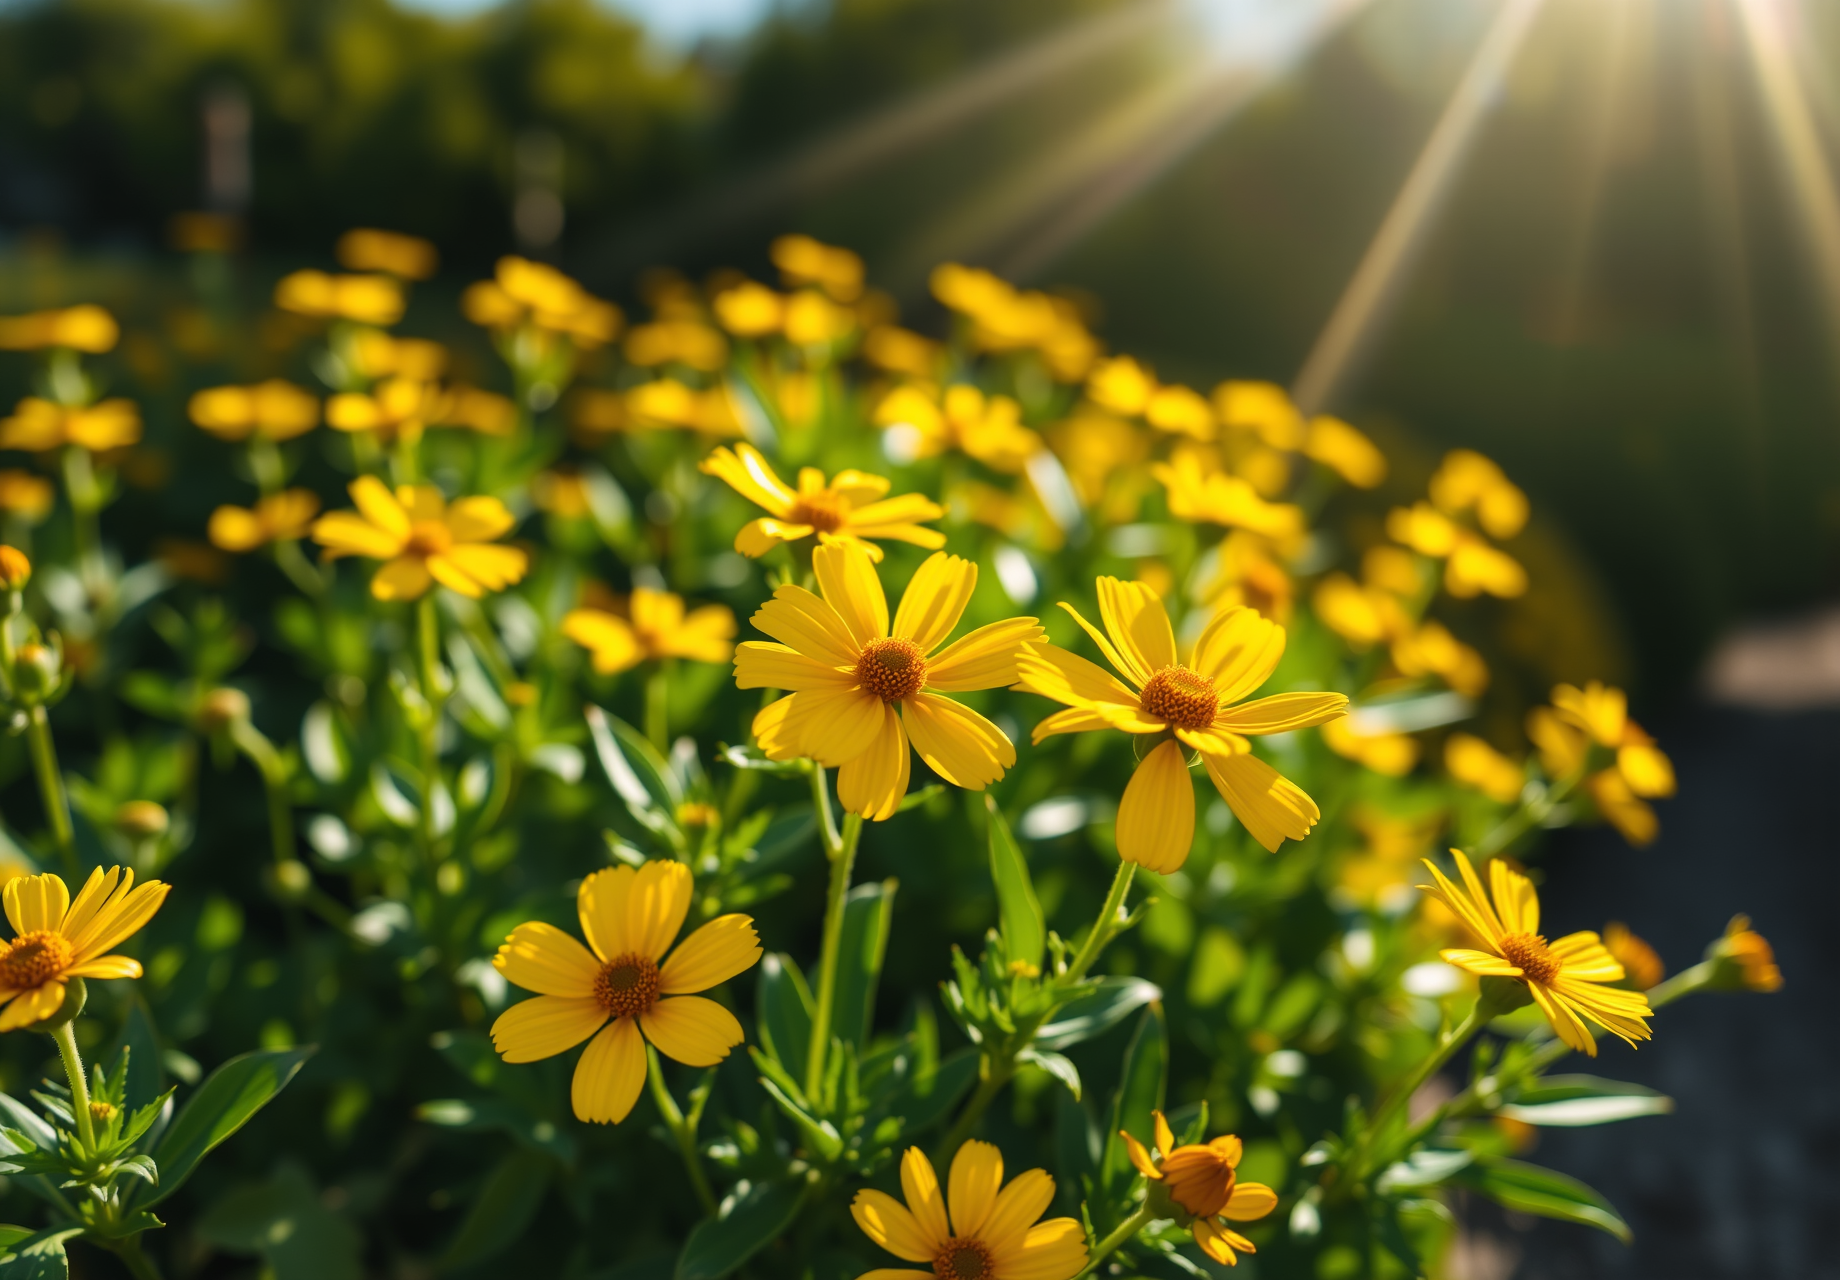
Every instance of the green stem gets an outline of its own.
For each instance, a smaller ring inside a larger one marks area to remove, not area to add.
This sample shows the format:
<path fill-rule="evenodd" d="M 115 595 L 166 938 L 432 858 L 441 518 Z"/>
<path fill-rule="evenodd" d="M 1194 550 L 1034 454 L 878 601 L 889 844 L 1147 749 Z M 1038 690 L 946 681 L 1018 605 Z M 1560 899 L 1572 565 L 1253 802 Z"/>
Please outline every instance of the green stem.
<path fill-rule="evenodd" d="M 417 623 L 421 687 L 425 704 L 418 733 L 423 774 L 420 832 L 427 864 L 432 873 L 436 835 L 434 824 L 435 794 L 440 784 L 439 761 L 439 727 L 444 699 L 439 660 L 439 623 L 434 596 L 432 590 L 421 596 L 417 606 Z"/>
<path fill-rule="evenodd" d="M 1522 802 L 1515 812 L 1483 837 L 1476 847 L 1476 856 L 1480 859 L 1490 858 L 1508 848 L 1532 827 L 1545 821 L 1554 809 L 1568 798 L 1582 779 L 1585 770 L 1581 767 L 1560 780 L 1537 799 Z"/>
<path fill-rule="evenodd" d="M 101 544 L 99 518 L 102 496 L 96 480 L 91 454 L 81 446 L 71 445 L 64 449 L 63 466 L 66 492 L 73 514 L 72 528 L 80 579 L 93 591 L 101 582 Z"/>
<path fill-rule="evenodd" d="M 68 799 L 58 766 L 46 711 L 42 703 L 31 707 L 28 718 L 28 741 L 42 799 L 59 853 L 67 872 L 74 880 L 80 872 Z"/>
<path fill-rule="evenodd" d="M 136 1280 L 162 1280 L 161 1274 L 156 1266 L 146 1256 L 141 1247 L 140 1236 L 136 1234 L 125 1239 L 113 1248 L 116 1255 Z"/>
<path fill-rule="evenodd" d="M 1124 903 L 1138 864 L 1121 860 L 1110 890 L 1090 933 L 1066 971 L 1058 980 L 1065 985 L 1080 981 L 1118 928 L 1118 912 Z"/>
<path fill-rule="evenodd" d="M 88 1087 L 74 1032 L 74 1019 L 61 1024 L 52 1034 L 58 1046 L 72 1096 L 72 1110 L 79 1139 L 87 1152 L 93 1154 L 96 1148 Z"/>
<path fill-rule="evenodd" d="M 1095 1245 L 1090 1252 L 1087 1265 L 1074 1279 L 1081 1280 L 1094 1272 L 1102 1261 L 1113 1252 L 1127 1243 L 1153 1219 L 1153 1210 L 1147 1201 L 1118 1227 Z"/>
<path fill-rule="evenodd" d="M 1702 988 L 1717 967 L 1715 961 L 1702 961 L 1669 977 L 1646 992 L 1651 1010 L 1658 1009 L 1685 995 Z"/>
<path fill-rule="evenodd" d="M 845 815 L 839 842 L 834 850 L 826 848 L 832 864 L 824 924 L 818 986 L 809 1047 L 806 1091 L 809 1098 L 817 1098 L 824 1076 L 825 1056 L 829 1046 L 833 1006 L 835 1001 L 845 903 L 862 825 L 861 815 L 850 813 Z"/>
<path fill-rule="evenodd" d="M 702 1167 L 696 1143 L 696 1125 L 701 1110 L 693 1106 L 693 1118 L 687 1119 L 679 1108 L 664 1079 L 661 1060 L 655 1049 L 648 1043 L 646 1047 L 648 1059 L 648 1078 L 654 1101 L 677 1145 L 695 1193 L 706 1214 L 713 1218 L 718 1211 L 718 1204 Z"/>
<path fill-rule="evenodd" d="M 1405 1082 L 1395 1088 L 1378 1110 L 1362 1135 L 1358 1147 L 1359 1157 L 1358 1166 L 1364 1166 L 1374 1144 L 1394 1118 L 1409 1102 L 1423 1084 L 1494 1015 L 1494 1010 L 1484 1011 L 1484 998 L 1479 997 L 1463 1021 L 1446 1032 L 1436 1047 Z"/>
<path fill-rule="evenodd" d="M 273 543 L 272 551 L 276 564 L 299 590 L 310 596 L 318 596 L 325 590 L 326 584 L 325 576 L 305 557 L 297 540 L 287 539 Z"/>
<path fill-rule="evenodd" d="M 271 742 L 247 720 L 239 720 L 231 726 L 230 735 L 235 744 L 257 768 L 263 779 L 267 799 L 272 848 L 277 864 L 285 864 L 295 860 L 294 831 L 284 763 Z"/>
<path fill-rule="evenodd" d="M 940 1143 L 937 1163 L 948 1165 L 956 1152 L 972 1135 L 982 1115 L 1014 1075 L 1013 1059 L 1006 1056 L 1001 1062 L 987 1057 L 984 1065 L 987 1072 L 955 1122 Z"/>
<path fill-rule="evenodd" d="M 668 718 L 668 662 L 660 658 L 653 665 L 646 678 L 645 691 L 644 722 L 646 737 L 662 756 L 669 753 Z"/>

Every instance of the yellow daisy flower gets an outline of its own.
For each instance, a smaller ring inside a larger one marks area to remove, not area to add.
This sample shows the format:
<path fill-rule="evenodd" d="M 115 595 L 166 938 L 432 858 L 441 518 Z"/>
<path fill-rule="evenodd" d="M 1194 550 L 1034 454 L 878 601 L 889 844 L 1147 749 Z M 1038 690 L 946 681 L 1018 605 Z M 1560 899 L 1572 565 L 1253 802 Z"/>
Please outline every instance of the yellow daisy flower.
<path fill-rule="evenodd" d="M 737 687 L 794 690 L 758 713 L 752 729 L 763 751 L 776 761 L 804 756 L 838 769 L 837 792 L 844 809 L 878 821 L 892 816 L 910 781 L 909 742 L 933 770 L 953 785 L 980 791 L 1016 762 L 1014 746 L 990 720 L 942 694 L 1010 686 L 1018 679 L 1017 657 L 1026 643 L 1044 634 L 1034 617 L 991 623 L 938 650 L 961 617 L 977 582 L 977 565 L 939 552 L 924 562 L 909 584 L 891 624 L 886 599 L 870 558 L 858 544 L 818 546 L 813 561 L 822 596 L 787 583 L 751 618 L 754 626 L 782 643 L 745 642 L 736 647 Z"/>
<path fill-rule="evenodd" d="M 1040 435 L 1021 425 L 1021 408 L 1015 399 L 1000 394 L 987 397 L 979 388 L 966 384 L 951 385 L 937 398 L 927 389 L 911 384 L 896 387 L 880 403 L 873 418 L 878 426 L 908 435 L 912 457 L 929 459 L 953 448 L 998 471 L 1019 473 L 1043 446 Z"/>
<path fill-rule="evenodd" d="M 481 496 L 462 498 L 449 505 L 433 485 L 400 486 L 394 493 L 377 478 L 364 475 L 348 487 L 358 510 L 333 512 L 314 522 L 311 532 L 326 549 L 326 559 L 353 554 L 385 562 L 372 579 L 372 595 L 379 600 L 411 600 L 422 596 L 435 581 L 473 599 L 520 581 L 528 568 L 528 557 L 522 549 L 491 544 L 514 526 L 515 520 L 499 499 Z"/>
<path fill-rule="evenodd" d="M 630 620 L 600 609 L 579 608 L 564 616 L 562 632 L 592 653 L 594 669 L 607 675 L 626 670 L 647 659 L 680 657 L 713 664 L 730 661 L 736 627 L 733 613 L 725 605 L 705 605 L 687 614 L 682 596 L 638 586 L 629 598 Z"/>
<path fill-rule="evenodd" d="M 305 389 L 279 378 L 251 386 L 222 386 L 198 391 L 188 401 L 188 414 L 198 427 L 223 440 L 237 442 L 255 436 L 274 441 L 291 439 L 313 429 L 320 421 L 321 407 L 318 398 Z"/>
<path fill-rule="evenodd" d="M 1422 887 L 1442 901 L 1483 945 L 1484 949 L 1445 949 L 1439 953 L 1444 961 L 1482 977 L 1505 977 L 1521 980 L 1561 1040 L 1573 1049 L 1595 1057 L 1596 1043 L 1584 1020 L 1585 1016 L 1632 1045 L 1652 1037 L 1645 1020 L 1651 1013 L 1646 995 L 1610 985 L 1625 980 L 1625 970 L 1593 931 L 1574 932 L 1550 944 L 1539 933 L 1539 902 L 1531 881 L 1498 859 L 1490 863 L 1491 883 L 1488 893 L 1465 854 L 1452 850 L 1464 887 L 1457 887 L 1426 859 L 1436 884 Z"/>
<path fill-rule="evenodd" d="M 762 953 L 752 918 L 741 914 L 723 915 L 698 928 L 665 958 L 688 912 L 692 894 L 691 871 L 679 862 L 654 860 L 637 869 L 625 865 L 596 872 L 581 882 L 577 909 L 587 948 L 563 930 L 539 921 L 519 924 L 496 954 L 493 964 L 510 982 L 541 994 L 508 1008 L 490 1028 L 495 1048 L 508 1063 L 527 1063 L 555 1056 L 592 1037 L 573 1074 L 572 1105 L 578 1120 L 619 1124 L 631 1111 L 646 1077 L 646 1040 L 671 1059 L 696 1067 L 714 1066 L 745 1038 L 741 1025 L 727 1008 L 699 994 L 754 966 Z"/>
<path fill-rule="evenodd" d="M 1184 747 L 1197 750 L 1222 797 L 1261 846 L 1274 852 L 1284 838 L 1302 839 L 1321 815 L 1309 796 L 1252 753 L 1246 736 L 1277 733 L 1323 723 L 1344 714 L 1348 698 L 1336 692 L 1296 692 L 1241 702 L 1270 678 L 1285 647 L 1285 629 L 1242 606 L 1215 615 L 1184 662 L 1179 660 L 1174 635 L 1160 596 L 1146 585 L 1103 576 L 1097 582 L 1103 633 L 1066 603 L 1062 604 L 1131 687 L 1085 659 L 1047 643 L 1030 645 L 1019 662 L 1020 688 L 1065 703 L 1070 709 L 1047 717 L 1034 730 L 1035 743 L 1053 734 L 1110 728 L 1155 739 L 1140 743 L 1141 761 L 1122 798 L 1115 833 L 1120 857 L 1164 874 L 1185 862 L 1193 837 L 1195 805 Z"/>
<path fill-rule="evenodd" d="M 732 449 L 720 447 L 699 465 L 701 470 L 728 483 L 734 490 L 772 514 L 745 525 L 735 539 L 735 550 L 757 559 L 777 545 L 815 536 L 820 544 L 848 543 L 861 547 L 875 562 L 882 558 L 882 551 L 870 539 L 893 539 L 935 550 L 945 544 L 945 536 L 918 523 L 943 518 L 945 509 L 919 494 L 884 498 L 891 484 L 886 478 L 854 470 L 840 471 L 827 483 L 821 470 L 802 467 L 796 491 L 788 487 L 754 447 L 741 442 Z"/>
<path fill-rule="evenodd" d="M 116 866 L 105 873 L 100 868 L 94 869 L 73 903 L 64 880 L 52 873 L 22 876 L 7 880 L 0 894 L 15 937 L 0 948 L 0 1031 L 16 1030 L 48 1019 L 62 1008 L 69 980 L 77 978 L 139 978 L 143 970 L 138 960 L 107 952 L 143 927 L 164 902 L 170 886 L 151 880 L 135 888 L 133 870 Z"/>
<path fill-rule="evenodd" d="M 908 1148 L 900 1169 L 905 1204 L 882 1191 L 861 1189 L 851 1203 L 852 1216 L 870 1240 L 905 1261 L 920 1264 L 931 1269 L 882 1268 L 863 1273 L 861 1280 L 1070 1280 L 1085 1268 L 1087 1256 L 1084 1230 L 1076 1219 L 1065 1217 L 1035 1222 L 1053 1200 L 1054 1180 L 1042 1169 L 1030 1169 L 1002 1186 L 1003 1159 L 995 1145 L 975 1140 L 964 1142 L 954 1157 L 944 1195 L 932 1164 L 918 1147 Z"/>
<path fill-rule="evenodd" d="M 1227 1266 L 1237 1265 L 1237 1254 L 1257 1252 L 1252 1243 L 1226 1225 L 1230 1222 L 1250 1222 L 1267 1216 L 1277 1204 L 1277 1192 L 1262 1183 L 1239 1182 L 1236 1171 L 1244 1146 L 1236 1135 L 1224 1135 L 1206 1143 L 1175 1146 L 1173 1134 L 1162 1112 L 1153 1111 L 1156 1150 L 1161 1163 L 1128 1131 L 1119 1130 L 1133 1165 L 1148 1179 L 1162 1182 L 1171 1201 L 1194 1219 L 1189 1224 L 1196 1244 L 1213 1260 Z"/>
<path fill-rule="evenodd" d="M 142 424 L 138 407 L 127 399 L 111 398 L 83 408 L 65 406 L 37 397 L 25 397 L 18 402 L 14 415 L 0 420 L 0 448 L 37 452 L 53 450 L 69 444 L 93 451 L 121 448 L 140 441 Z"/>
<path fill-rule="evenodd" d="M 252 509 L 226 504 L 214 509 L 207 526 L 207 535 L 212 544 L 224 551 L 247 552 L 276 541 L 298 540 L 306 536 L 320 505 L 318 497 L 309 489 L 295 488 L 262 497 Z"/>

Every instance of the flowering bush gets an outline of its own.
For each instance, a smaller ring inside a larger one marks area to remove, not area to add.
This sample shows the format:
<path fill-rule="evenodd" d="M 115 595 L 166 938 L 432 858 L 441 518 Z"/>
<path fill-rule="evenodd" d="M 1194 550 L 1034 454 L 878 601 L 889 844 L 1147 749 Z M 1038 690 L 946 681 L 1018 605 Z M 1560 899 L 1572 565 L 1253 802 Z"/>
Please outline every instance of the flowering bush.
<path fill-rule="evenodd" d="M 1381 501 L 1389 459 L 1360 429 L 1299 410 L 1275 384 L 1228 380 L 1205 395 L 1102 348 L 1075 302 L 955 265 L 934 274 L 940 336 L 901 326 L 852 253 L 794 235 L 772 246 L 780 282 L 652 276 L 642 323 L 547 265 L 509 257 L 461 299 L 504 366 L 463 380 L 464 350 L 392 332 L 437 258 L 425 242 L 368 230 L 339 242 L 344 268 L 283 277 L 261 324 L 218 323 L 228 382 L 185 368 L 179 398 L 161 388 L 158 340 L 128 343 L 145 395 L 121 384 L 116 320 L 94 305 L 0 320 L 34 386 L 0 428 L 16 464 L 0 474 L 9 815 L 0 1029 L 43 1034 L 5 1039 L 0 1165 L 10 1177 L 0 1276 L 60 1274 L 77 1240 L 112 1252 L 136 1276 L 255 1254 L 281 1279 L 386 1273 L 728 1276 L 1071 1280 L 1088 1272 L 1188 1276 L 1251 1259 L 1277 1276 L 1422 1274 L 1453 1238 L 1450 1187 L 1625 1237 L 1616 1208 L 1576 1180 L 1518 1159 L 1531 1126 L 1621 1122 L 1670 1108 L 1646 1088 L 1551 1069 L 1609 1036 L 1645 1043 L 1663 1006 L 1693 991 L 1779 986 L 1768 946 L 1740 916 L 1699 965 L 1670 977 L 1639 937 L 1541 921 L 1535 860 L 1542 828 L 1602 819 L 1642 845 L 1676 782 L 1668 758 L 1602 682 L 1550 684 L 1499 637 L 1541 615 L 1515 545 L 1530 517 L 1526 496 L 1486 457 L 1453 451 L 1420 489 Z M 206 504 L 150 524 L 127 495 L 176 453 Z M 201 1160 L 259 1112 L 263 1136 Z"/>

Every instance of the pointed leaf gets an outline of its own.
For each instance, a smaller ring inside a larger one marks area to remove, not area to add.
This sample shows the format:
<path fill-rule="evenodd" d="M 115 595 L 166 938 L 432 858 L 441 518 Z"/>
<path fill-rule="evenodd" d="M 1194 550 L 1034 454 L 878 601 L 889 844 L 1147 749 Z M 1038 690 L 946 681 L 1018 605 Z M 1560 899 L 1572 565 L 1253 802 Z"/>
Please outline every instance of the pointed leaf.
<path fill-rule="evenodd" d="M 837 1038 L 859 1048 L 866 1045 L 870 1034 L 876 994 L 890 932 L 895 880 L 861 884 L 850 890 L 846 900 L 840 940 L 832 1031 Z"/>
<path fill-rule="evenodd" d="M 551 1157 L 537 1149 L 520 1146 L 507 1155 L 489 1175 L 437 1267 L 443 1271 L 468 1268 L 500 1255 L 523 1235 L 541 1207 L 555 1164 Z"/>
<path fill-rule="evenodd" d="M 183 1185 L 206 1154 L 237 1131 L 290 1082 L 315 1049 L 308 1047 L 300 1049 L 252 1052 L 230 1060 L 213 1072 L 194 1092 L 161 1139 L 153 1155 L 163 1177 L 160 1187 L 141 1203 L 144 1208 L 159 1203 Z"/>
<path fill-rule="evenodd" d="M 1141 978 L 1125 976 L 1101 978 L 1089 993 L 1061 1007 L 1034 1037 L 1034 1044 L 1043 1049 L 1059 1050 L 1098 1036 L 1144 1005 L 1161 999 L 1162 991 L 1157 985 Z"/>
<path fill-rule="evenodd" d="M 1534 1165 L 1512 1160 L 1480 1161 L 1459 1173 L 1452 1181 L 1471 1187 L 1509 1209 L 1595 1227 L 1628 1244 L 1633 1237 L 1626 1223 L 1603 1196 L 1585 1184 L 1566 1175 Z"/>
<path fill-rule="evenodd" d="M 815 1003 L 809 989 L 795 962 L 788 956 L 778 953 L 767 953 L 761 961 L 757 983 L 757 1026 L 762 1046 L 794 1080 L 805 1080 Z"/>
<path fill-rule="evenodd" d="M 791 1180 L 752 1184 L 742 1181 L 722 1202 L 717 1217 L 700 1223 L 691 1231 L 676 1265 L 675 1280 L 720 1280 L 738 1268 L 766 1244 L 782 1234 L 791 1225 L 804 1197 L 804 1185 Z"/>
<path fill-rule="evenodd" d="M 1026 860 L 994 798 L 986 795 L 992 880 L 998 899 L 1001 931 L 1008 959 L 1013 963 L 1020 961 L 1040 971 L 1046 943 L 1045 918 L 1035 893 Z"/>

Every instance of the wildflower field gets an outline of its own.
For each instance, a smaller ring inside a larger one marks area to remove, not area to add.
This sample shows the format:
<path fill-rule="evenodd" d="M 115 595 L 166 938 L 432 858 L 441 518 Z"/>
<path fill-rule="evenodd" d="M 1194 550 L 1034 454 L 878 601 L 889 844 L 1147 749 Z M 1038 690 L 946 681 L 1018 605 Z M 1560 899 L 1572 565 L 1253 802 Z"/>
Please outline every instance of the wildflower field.
<path fill-rule="evenodd" d="M 1398 1277 L 1442 1274 L 1462 1205 L 1483 1201 L 1626 1238 L 1617 1205 L 1529 1152 L 1540 1126 L 1668 1124 L 1669 1098 L 1609 1076 L 1631 1048 L 1665 1056 L 1673 1000 L 1781 986 L 1769 946 L 1740 915 L 1681 973 L 1620 924 L 1541 917 L 1541 837 L 1555 826 L 1608 822 L 1635 848 L 1653 840 L 1676 782 L 1667 754 L 1580 656 L 1578 595 L 1514 480 L 1474 450 L 1427 459 L 1253 380 L 1184 387 L 1107 345 L 1085 304 L 950 263 L 932 273 L 930 310 L 905 322 L 853 252 L 793 234 L 771 244 L 772 273 L 648 274 L 625 309 L 543 263 L 508 256 L 450 305 L 436 296 L 437 247 L 384 230 L 351 230 L 322 264 L 252 281 L 205 218 L 165 302 L 92 296 L 80 277 L 37 282 L 43 309 L 0 318 L 1 451 L 0 862 L 9 932 L 0 963 L 0 1276 L 526 1276 L 644 1280 L 1074 1280 L 1086 1276 Z"/>

